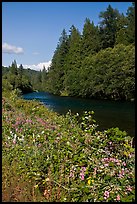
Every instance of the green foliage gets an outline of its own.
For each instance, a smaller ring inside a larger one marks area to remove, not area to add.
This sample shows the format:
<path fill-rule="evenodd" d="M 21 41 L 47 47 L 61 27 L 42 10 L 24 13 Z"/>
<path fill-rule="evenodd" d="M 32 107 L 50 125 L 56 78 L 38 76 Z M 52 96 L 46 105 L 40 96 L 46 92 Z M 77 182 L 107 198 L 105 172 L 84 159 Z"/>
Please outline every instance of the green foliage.
<path fill-rule="evenodd" d="M 86 18 L 85 23 L 83 29 L 82 36 L 73 24 L 71 28 L 69 37 L 64 30 L 60 42 L 55 52 L 52 60 L 52 64 L 47 74 L 47 81 L 46 86 L 48 91 L 58 95 L 63 95 L 64 93 L 68 96 L 75 96 L 89 98 L 99 98 L 115 100 L 130 100 L 134 99 L 135 95 L 135 50 L 133 36 L 133 31 L 135 27 L 134 22 L 134 6 L 128 8 L 127 15 L 128 16 L 124 16 L 124 14 L 120 14 L 118 10 L 114 9 L 109 5 L 106 11 L 100 13 L 99 17 L 103 19 L 102 20 L 99 27 L 90 22 L 90 19 Z M 130 34 L 130 28 L 132 26 Z"/>
<path fill-rule="evenodd" d="M 82 56 L 83 58 L 91 54 L 94 54 L 100 50 L 100 39 L 98 27 L 94 25 L 93 20 L 91 24 L 90 22 L 90 19 L 86 18 L 85 23 L 83 28 L 83 32 L 82 39 L 81 48 Z"/>
<path fill-rule="evenodd" d="M 61 34 L 61 37 L 60 37 L 58 45 L 56 49 L 53 57 L 51 66 L 50 68 L 50 72 L 48 74 L 48 82 L 47 80 L 48 86 L 48 90 L 53 93 L 56 94 L 60 95 L 64 88 L 63 86 L 63 82 L 65 73 L 65 66 L 66 56 L 68 52 L 68 37 L 65 30 L 64 28 Z"/>
<path fill-rule="evenodd" d="M 131 43 L 135 44 L 135 2 L 133 2 L 131 7 L 128 8 L 127 13 L 127 22 L 128 20 L 127 26 L 128 38 L 128 42 Z"/>
<path fill-rule="evenodd" d="M 96 55 L 92 55 L 86 58 L 85 59 L 82 64 L 81 70 L 79 72 L 79 78 L 81 79 L 79 84 L 80 88 L 79 95 L 83 97 L 87 96 L 90 97 L 101 98 L 105 98 L 117 100 L 119 99 L 128 100 L 132 98 L 134 98 L 135 82 L 135 51 L 134 46 L 130 45 L 129 46 L 121 45 L 119 44 L 113 48 L 109 48 L 99 51 Z"/>
<path fill-rule="evenodd" d="M 18 71 L 17 73 L 17 64 L 15 59 L 12 63 L 12 64 L 9 68 L 10 73 L 14 75 L 17 75 Z"/>
<path fill-rule="evenodd" d="M 106 11 L 104 12 L 100 12 L 100 13 L 99 17 L 104 19 L 100 22 L 100 33 L 102 46 L 103 50 L 105 48 L 111 47 L 114 47 L 115 43 L 115 37 L 117 30 L 117 20 L 120 14 L 119 13 L 117 9 L 114 9 L 109 5 Z"/>
<path fill-rule="evenodd" d="M 17 90 L 12 92 L 12 97 L 2 97 L 2 122 L 3 126 L 2 131 L 2 189 L 3 201 L 11 201 L 26 202 L 30 201 L 39 202 L 98 202 L 103 201 L 114 202 L 119 200 L 123 202 L 135 202 L 135 152 L 131 145 L 132 138 L 122 131 L 117 128 L 113 128 L 103 131 L 97 131 L 93 116 L 94 112 L 85 112 L 81 118 L 78 114 L 72 115 L 70 111 L 64 116 L 60 116 L 50 111 L 45 107 L 36 101 L 26 101 L 17 97 Z"/>
<path fill-rule="evenodd" d="M 2 76 L 2 82 L 4 89 L 9 91 L 10 90 L 19 89 L 23 92 L 22 93 L 32 92 L 33 90 L 31 82 L 28 77 L 28 76 L 25 75 L 24 70 L 22 65 L 18 66 L 20 67 L 18 69 L 15 59 L 14 62 L 13 61 L 11 67 L 7 68 L 6 67 L 3 69 Z"/>
<path fill-rule="evenodd" d="M 2 83 L 2 91 L 6 91 L 7 90 L 11 91 L 13 88 L 13 87 L 8 80 L 3 78 Z"/>

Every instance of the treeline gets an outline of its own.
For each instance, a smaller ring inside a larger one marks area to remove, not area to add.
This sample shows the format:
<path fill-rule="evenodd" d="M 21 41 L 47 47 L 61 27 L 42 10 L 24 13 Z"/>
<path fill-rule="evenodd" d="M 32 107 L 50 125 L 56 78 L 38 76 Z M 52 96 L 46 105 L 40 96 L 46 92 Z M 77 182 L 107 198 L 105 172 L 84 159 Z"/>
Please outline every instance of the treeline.
<path fill-rule="evenodd" d="M 124 14 L 120 14 L 118 10 L 113 8 L 109 5 L 106 11 L 100 13 L 99 16 L 101 20 L 99 25 L 95 26 L 93 21 L 90 23 L 90 19 L 86 18 L 82 33 L 73 25 L 71 27 L 68 36 L 64 28 L 63 30 L 56 49 L 53 56 L 51 65 L 47 71 L 44 66 L 42 71 L 36 71 L 28 69 L 24 69 L 21 64 L 18 68 L 15 59 L 9 68 L 2 68 L 3 80 L 3 88 L 6 87 L 13 89 L 18 88 L 24 93 L 30 92 L 35 90 L 42 91 L 47 91 L 51 93 L 59 95 L 83 97 L 88 98 L 97 98 L 119 100 L 130 100 L 135 98 L 135 3 L 132 3 L 132 6 L 127 9 L 126 17 Z"/>
<path fill-rule="evenodd" d="M 12 66 L 6 67 L 2 66 L 2 89 L 5 90 L 11 90 L 18 89 L 23 93 L 27 93 L 38 90 L 40 91 L 45 90 L 45 85 L 47 74 L 45 67 L 44 66 L 42 71 L 37 71 L 29 69 L 24 69 L 22 63 L 18 68 L 17 65 L 16 60 L 14 60 L 11 65 Z"/>
<path fill-rule="evenodd" d="M 52 60 L 52 63 L 49 70 L 48 75 L 47 87 L 49 92 L 59 95 L 64 95 L 71 96 L 101 98 L 116 99 L 114 100 L 121 99 L 127 100 L 133 98 L 134 98 L 135 86 L 135 49 L 134 45 L 135 41 L 135 4 L 133 3 L 131 7 L 128 8 L 126 16 L 124 14 L 120 14 L 118 10 L 114 9 L 109 5 L 105 12 L 101 12 L 99 16 L 102 20 L 99 24 L 99 26 L 95 26 L 93 20 L 91 23 L 89 18 L 86 18 L 82 33 L 82 35 L 79 31 L 73 24 L 70 29 L 70 33 L 68 36 L 64 28 L 60 38 Z"/>

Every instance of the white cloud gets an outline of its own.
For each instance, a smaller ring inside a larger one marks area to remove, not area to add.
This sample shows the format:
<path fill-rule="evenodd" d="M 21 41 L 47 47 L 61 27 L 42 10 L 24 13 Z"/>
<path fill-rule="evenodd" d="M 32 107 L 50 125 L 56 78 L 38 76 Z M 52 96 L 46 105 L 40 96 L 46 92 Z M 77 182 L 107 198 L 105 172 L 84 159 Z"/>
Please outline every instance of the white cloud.
<path fill-rule="evenodd" d="M 2 47 L 2 51 L 3 53 L 14 54 L 23 54 L 24 50 L 23 52 L 23 48 L 14 46 L 12 45 L 6 44 L 8 43 L 3 43 Z"/>
<path fill-rule="evenodd" d="M 45 69 L 48 70 L 48 68 L 51 64 L 51 61 L 47 61 L 49 62 L 42 62 L 36 65 L 32 64 L 34 65 L 24 65 L 23 63 L 23 68 L 27 68 L 25 69 L 29 68 L 33 70 L 39 71 L 44 69 L 43 68 L 45 65 Z M 19 66 L 19 65 L 18 64 L 18 66 Z"/>

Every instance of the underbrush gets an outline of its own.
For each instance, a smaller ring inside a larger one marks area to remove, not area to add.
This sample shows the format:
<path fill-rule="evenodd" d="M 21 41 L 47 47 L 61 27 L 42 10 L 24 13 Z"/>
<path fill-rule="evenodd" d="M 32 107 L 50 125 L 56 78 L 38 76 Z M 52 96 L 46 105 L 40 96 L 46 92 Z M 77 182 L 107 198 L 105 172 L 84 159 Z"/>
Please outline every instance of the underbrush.
<path fill-rule="evenodd" d="M 132 138 L 127 135 L 125 131 L 120 131 L 119 128 L 113 128 L 103 131 L 96 131 L 97 125 L 93 118 L 93 112 L 85 112 L 80 120 L 78 114 L 72 116 L 70 110 L 65 116 L 61 116 L 49 110 L 43 105 L 35 101 L 26 101 L 18 97 L 13 91 L 9 98 L 3 94 L 2 103 L 2 189 L 2 201 L 29 202 L 29 201 L 36 202 L 85 202 L 83 201 L 92 202 L 115 202 L 131 202 L 135 201 L 135 152 L 131 145 Z"/>

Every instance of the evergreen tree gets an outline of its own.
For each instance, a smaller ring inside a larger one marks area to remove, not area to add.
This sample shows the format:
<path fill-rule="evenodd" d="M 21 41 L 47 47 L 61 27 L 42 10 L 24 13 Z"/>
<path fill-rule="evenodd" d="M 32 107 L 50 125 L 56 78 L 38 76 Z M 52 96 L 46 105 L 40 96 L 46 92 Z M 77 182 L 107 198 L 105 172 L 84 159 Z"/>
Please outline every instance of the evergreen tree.
<path fill-rule="evenodd" d="M 13 74 L 17 75 L 18 73 L 17 69 L 17 65 L 16 60 L 14 60 L 11 65 L 10 67 L 10 71 L 12 75 Z"/>
<path fill-rule="evenodd" d="M 128 32 L 127 30 L 128 34 L 128 39 L 129 43 L 135 43 L 135 2 L 133 2 L 131 7 L 128 8 L 127 13 L 127 22 L 128 20 L 127 24 Z"/>
<path fill-rule="evenodd" d="M 127 24 L 127 19 L 122 12 L 121 16 L 120 14 L 117 20 L 117 30 L 115 38 L 115 44 L 120 44 L 118 43 L 122 44 L 127 45 L 129 44 L 128 39 Z"/>
<path fill-rule="evenodd" d="M 41 76 L 42 86 L 41 86 L 43 91 L 46 89 L 47 85 L 47 71 L 44 65 L 42 71 Z"/>
<path fill-rule="evenodd" d="M 65 70 L 66 58 L 68 51 L 68 37 L 65 30 L 64 28 L 61 34 L 61 38 L 60 36 L 59 42 L 55 51 L 54 55 L 52 59 L 52 61 L 48 75 L 49 79 L 48 82 L 49 90 L 53 92 L 55 94 L 59 94 L 60 96 L 62 89 L 63 91 L 63 85 Z"/>
<path fill-rule="evenodd" d="M 18 69 L 18 73 L 20 77 L 21 78 L 22 78 L 23 72 L 23 65 L 21 63 Z"/>
<path fill-rule="evenodd" d="M 114 9 L 109 5 L 106 11 L 104 12 L 100 12 L 100 13 L 99 17 L 104 19 L 100 22 L 100 36 L 102 45 L 102 49 L 104 49 L 108 47 L 114 47 L 115 43 L 115 38 L 117 30 L 117 20 L 120 14 L 119 13 L 117 9 Z"/>
<path fill-rule="evenodd" d="M 93 54 L 99 51 L 100 47 L 99 32 L 98 27 L 94 25 L 94 24 L 93 20 L 91 24 L 90 19 L 86 18 L 85 23 L 83 28 L 82 39 L 82 44 L 81 42 L 82 48 L 81 46 L 82 52 L 82 57 L 88 56 L 89 54 Z"/>
<path fill-rule="evenodd" d="M 77 95 L 79 91 L 79 87 L 76 85 L 78 84 L 80 79 L 79 78 L 79 73 L 78 75 L 81 66 L 81 62 L 82 58 L 81 53 L 81 37 L 80 33 L 73 24 L 70 29 L 69 42 L 69 50 L 66 58 L 65 69 L 66 70 L 65 75 L 65 79 L 63 84 L 64 86 L 65 92 L 70 94 L 71 95 Z"/>

